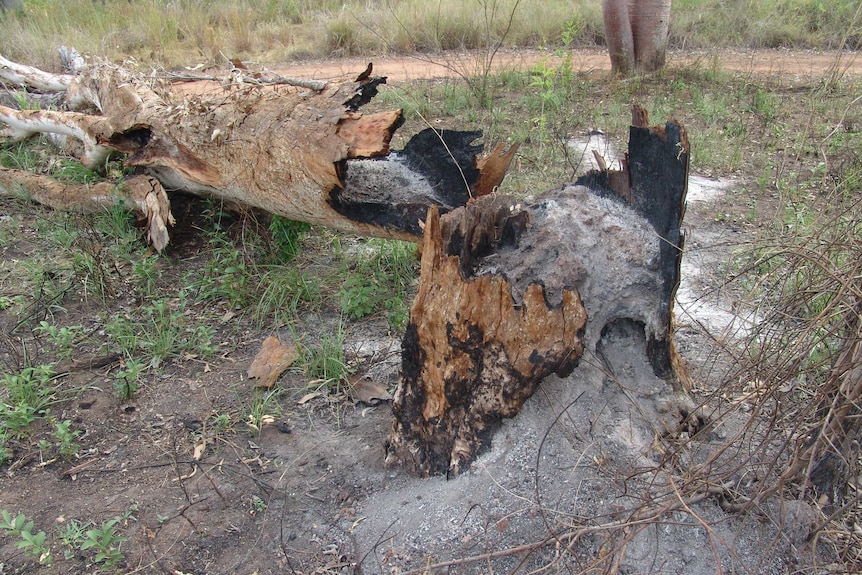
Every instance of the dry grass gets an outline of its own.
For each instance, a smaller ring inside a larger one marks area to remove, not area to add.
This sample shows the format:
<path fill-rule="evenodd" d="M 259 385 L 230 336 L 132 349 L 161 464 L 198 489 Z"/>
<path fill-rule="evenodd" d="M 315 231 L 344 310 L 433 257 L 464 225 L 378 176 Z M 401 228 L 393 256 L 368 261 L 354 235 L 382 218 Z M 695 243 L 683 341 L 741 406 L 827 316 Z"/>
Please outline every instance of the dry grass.
<path fill-rule="evenodd" d="M 219 55 L 273 62 L 315 56 L 485 48 L 502 40 L 507 47 L 525 47 L 604 44 L 600 3 L 587 0 L 552 0 L 528 6 L 516 0 L 425 1 L 397 0 L 331 2 L 256 0 L 238 3 L 221 0 L 202 3 L 185 0 L 94 1 L 90 0 L 27 0 L 21 12 L 1 12 L 0 54 L 10 59 L 52 69 L 55 65 L 55 49 L 61 44 L 72 45 L 82 52 L 118 60 L 131 57 L 143 62 L 169 66 L 221 59 Z M 859 48 L 862 31 L 856 4 L 849 0 L 806 0 L 757 2 L 706 0 L 687 0 L 674 3 L 670 45 L 681 48 L 726 46 L 765 47 Z"/>

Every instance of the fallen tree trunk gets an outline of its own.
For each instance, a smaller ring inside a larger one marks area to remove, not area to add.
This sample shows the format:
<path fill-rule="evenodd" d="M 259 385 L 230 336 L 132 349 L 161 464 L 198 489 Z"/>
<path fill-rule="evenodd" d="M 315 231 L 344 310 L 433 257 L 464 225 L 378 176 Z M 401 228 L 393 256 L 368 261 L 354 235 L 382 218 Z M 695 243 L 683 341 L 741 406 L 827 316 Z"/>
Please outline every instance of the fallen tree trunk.
<path fill-rule="evenodd" d="M 681 229 L 688 175 L 688 144 L 683 127 L 674 122 L 650 130 L 644 110 L 635 109 L 628 154 L 621 171 L 592 172 L 574 184 L 520 202 L 492 195 L 441 216 L 431 208 L 425 230 L 419 288 L 402 345 L 402 378 L 393 402 L 395 422 L 386 447 L 388 465 L 403 465 L 418 475 L 461 473 L 490 440 L 492 430 L 502 418 L 515 416 L 545 376 L 570 374 L 586 349 L 600 355 L 600 340 L 609 328 L 621 322 L 636 322 L 647 335 L 647 354 L 655 374 L 665 379 L 682 395 L 690 385 L 685 368 L 673 344 L 672 305 L 679 278 L 683 239 Z"/>
<path fill-rule="evenodd" d="M 363 115 L 357 110 L 373 98 L 386 79 L 370 77 L 371 67 L 354 82 L 335 84 L 237 74 L 214 94 L 191 94 L 180 99 L 155 80 L 109 64 L 91 66 L 78 75 L 52 75 L 0 58 L 0 76 L 8 82 L 39 90 L 64 90 L 68 111 L 18 110 L 0 105 L 0 123 L 7 140 L 19 140 L 40 133 L 52 133 L 58 143 L 69 145 L 88 168 L 99 169 L 111 152 L 125 153 L 125 164 L 146 170 L 168 191 L 177 190 L 257 208 L 275 214 L 352 233 L 418 241 L 421 234 L 419 222 L 432 204 L 446 212 L 494 189 L 502 179 L 514 150 L 480 159 L 481 146 L 472 144 L 482 133 L 427 130 L 415 136 L 402 151 L 390 154 L 390 140 L 403 121 L 401 109 Z"/>

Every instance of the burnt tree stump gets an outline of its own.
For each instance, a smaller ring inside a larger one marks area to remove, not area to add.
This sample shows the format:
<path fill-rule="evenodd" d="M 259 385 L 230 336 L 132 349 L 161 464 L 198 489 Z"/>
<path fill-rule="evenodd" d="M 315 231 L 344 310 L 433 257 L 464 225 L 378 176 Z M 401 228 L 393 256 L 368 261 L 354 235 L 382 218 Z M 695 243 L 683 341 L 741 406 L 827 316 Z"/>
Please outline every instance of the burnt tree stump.
<path fill-rule="evenodd" d="M 386 465 L 403 465 L 416 475 L 457 474 L 466 469 L 484 446 L 489 445 L 494 428 L 502 419 L 515 416 L 546 375 L 569 375 L 586 349 L 593 354 L 606 328 L 620 321 L 632 321 L 643 327 L 652 370 L 683 394 L 689 386 L 687 372 L 674 346 L 672 319 L 684 238 L 681 229 L 687 186 L 689 150 L 684 128 L 674 120 L 661 127 L 648 128 L 646 111 L 634 108 L 628 153 L 619 171 L 599 170 L 586 175 L 573 184 L 519 201 L 495 195 L 479 198 L 442 216 L 432 206 L 425 224 L 419 287 L 402 344 L 402 378 L 393 402 L 395 421 L 386 446 Z"/>

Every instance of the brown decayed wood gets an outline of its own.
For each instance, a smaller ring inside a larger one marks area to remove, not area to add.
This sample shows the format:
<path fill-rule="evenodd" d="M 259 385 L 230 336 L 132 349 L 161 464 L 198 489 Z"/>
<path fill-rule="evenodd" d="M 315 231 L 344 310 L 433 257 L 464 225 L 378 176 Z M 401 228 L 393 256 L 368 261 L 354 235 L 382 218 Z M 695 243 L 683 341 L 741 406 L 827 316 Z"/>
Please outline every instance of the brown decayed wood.
<path fill-rule="evenodd" d="M 369 115 L 352 114 L 339 122 L 336 133 L 348 146 L 347 158 L 372 158 L 389 155 L 390 149 L 390 143 L 393 133 L 404 122 L 401 109 L 392 111 L 387 111 Z"/>
<path fill-rule="evenodd" d="M 436 208 L 431 208 L 425 226 L 419 291 L 414 302 L 404 345 L 404 375 L 394 401 L 395 423 L 387 448 L 387 462 L 404 464 L 416 474 L 460 473 L 475 457 L 480 448 L 488 443 L 490 429 L 504 417 L 513 417 L 544 377 L 552 373 L 567 374 L 574 368 L 583 351 L 582 333 L 587 317 L 577 292 L 566 290 L 558 307 L 548 306 L 542 285 L 533 284 L 523 293 L 521 304 L 515 304 L 509 282 L 500 275 L 465 276 L 463 257 L 468 250 L 494 248 L 487 241 L 499 240 L 508 218 L 523 222 L 517 210 L 501 219 L 501 199 L 488 197 L 444 216 L 450 225 L 442 225 Z"/>

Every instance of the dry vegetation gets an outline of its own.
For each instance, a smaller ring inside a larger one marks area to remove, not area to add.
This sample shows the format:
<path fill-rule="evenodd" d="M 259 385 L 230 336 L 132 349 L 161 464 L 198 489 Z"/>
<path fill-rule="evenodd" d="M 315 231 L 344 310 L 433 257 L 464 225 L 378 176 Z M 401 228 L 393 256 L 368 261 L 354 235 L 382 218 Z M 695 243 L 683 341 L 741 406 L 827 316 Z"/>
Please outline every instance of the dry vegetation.
<path fill-rule="evenodd" d="M 596 0 L 551 0 L 528 6 L 519 0 L 424 1 L 420 0 L 334 1 L 282 0 L 250 0 L 246 2 L 197 2 L 190 0 L 146 0 L 95 2 L 91 0 L 26 0 L 24 10 L 0 14 L 4 30 L 0 40 L 0 54 L 11 59 L 50 69 L 56 67 L 56 43 L 74 45 L 81 52 L 117 60 L 131 57 L 143 62 L 168 66 L 185 65 L 193 61 L 224 62 L 224 57 L 276 62 L 310 57 L 420 52 L 482 48 L 501 42 L 507 47 L 595 46 L 604 44 L 600 5 Z M 850 0 L 747 1 L 686 0 L 675 2 L 670 41 L 673 48 L 743 47 L 747 48 L 784 47 L 822 49 L 859 48 L 862 32 L 851 26 L 858 6 Z"/>
<path fill-rule="evenodd" d="M 860 468 L 860 332 L 862 320 L 862 115 L 859 79 L 824 70 L 824 77 L 800 79 L 729 74 L 716 60 L 621 82 L 577 71 L 566 58 L 518 72 L 393 86 L 381 96 L 381 106 L 404 105 L 411 120 L 404 133 L 431 117 L 445 126 L 484 128 L 487 141 L 508 140 L 524 144 L 506 190 L 519 195 L 545 189 L 572 177 L 577 159 L 565 142 L 598 126 L 615 142 L 624 142 L 629 103 L 637 101 L 658 118 L 674 115 L 686 125 L 693 140 L 693 172 L 735 177 L 735 189 L 711 207 L 713 222 L 745 238 L 719 270 L 710 296 L 732 294 L 740 317 L 757 320 L 740 338 L 720 337 L 693 326 L 684 331 L 710 352 L 700 358 L 702 412 L 714 426 L 741 416 L 745 423 L 719 451 L 686 470 L 686 482 L 663 503 L 645 504 L 635 518 L 645 523 L 700 497 L 718 497 L 727 510 L 745 513 L 774 495 L 811 502 L 820 514 L 807 542 L 826 546 L 835 562 L 820 572 L 858 572 L 862 567 Z M 354 365 L 343 353 L 344 331 L 363 330 L 374 318 L 396 330 L 403 324 L 416 268 L 410 248 L 402 244 L 363 242 L 269 218 L 235 218 L 214 205 L 196 204 L 197 217 L 175 239 L 181 247 L 166 257 L 149 255 L 122 211 L 89 218 L 67 217 L 6 201 L 0 228 L 0 245 L 6 254 L 0 272 L 4 375 L 0 471 L 21 474 L 47 460 L 73 465 L 86 453 L 88 438 L 78 438 L 55 405 L 88 392 L 79 379 L 63 383 L 55 374 L 82 351 L 118 354 L 119 361 L 106 375 L 119 406 L 168 376 L 204 377 L 197 365 L 241 349 L 250 336 L 281 328 L 308 334 L 296 377 L 310 383 L 301 392 L 330 394 L 321 416 L 340 418 Z M 273 61 L 304 57 L 495 47 L 601 45 L 600 15 L 595 2 L 544 2 L 529 12 L 515 0 L 463 2 L 163 2 L 31 1 L 20 13 L 0 13 L 0 55 L 54 69 L 56 43 L 70 44 L 89 54 L 167 66 L 220 61 L 224 56 Z M 859 48 L 862 31 L 859 6 L 850 1 L 732 2 L 686 0 L 674 3 L 672 42 L 676 48 L 736 47 Z M 235 390 L 234 406 L 215 409 L 205 425 L 227 445 L 262 425 L 263 418 L 296 397 Z M 0 165 L 40 170 L 59 178 L 89 181 L 103 177 L 52 155 L 46 141 L 0 148 Z M 37 533 L 50 524 L 15 523 L 14 515 L 0 519 L 0 542 L 29 541 L 15 559 L 22 572 L 39 563 L 43 553 L 67 543 L 54 531 L 40 541 Z M 121 564 L 118 517 L 91 518 L 101 530 L 81 560 L 110 569 Z M 670 439 L 666 465 L 673 466 L 697 448 L 697 438 Z M 626 525 L 613 525 L 607 541 L 626 539 Z M 123 168 L 112 162 L 107 174 Z"/>

